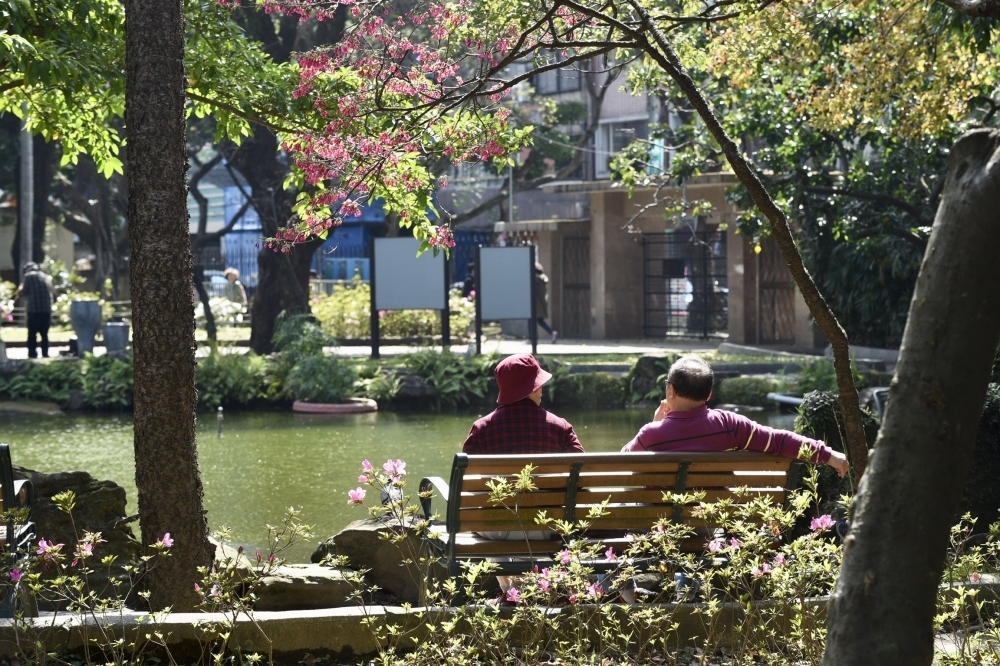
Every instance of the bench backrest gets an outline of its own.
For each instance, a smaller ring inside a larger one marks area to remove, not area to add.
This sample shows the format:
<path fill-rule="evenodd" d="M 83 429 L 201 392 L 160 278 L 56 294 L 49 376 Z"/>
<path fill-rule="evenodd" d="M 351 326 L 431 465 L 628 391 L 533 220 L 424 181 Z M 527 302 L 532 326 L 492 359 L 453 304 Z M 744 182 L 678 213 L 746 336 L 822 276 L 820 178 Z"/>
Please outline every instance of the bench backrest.
<path fill-rule="evenodd" d="M 544 510 L 550 517 L 572 521 L 586 518 L 589 508 L 609 498 L 608 515 L 592 523 L 592 529 L 622 529 L 647 530 L 663 517 L 698 527 L 713 527 L 690 517 L 683 507 L 663 500 L 664 491 L 679 493 L 704 490 L 706 502 L 734 497 L 734 490 L 743 487 L 776 503 L 784 502 L 786 491 L 798 485 L 800 471 L 794 460 L 762 454 L 726 452 L 722 453 L 604 453 L 513 455 L 476 455 L 456 454 L 449 484 L 447 527 L 449 533 L 538 529 L 534 522 L 535 514 Z M 532 478 L 537 490 L 507 501 L 507 507 L 491 504 L 487 483 L 496 477 L 512 479 L 528 464 L 534 466 Z"/>

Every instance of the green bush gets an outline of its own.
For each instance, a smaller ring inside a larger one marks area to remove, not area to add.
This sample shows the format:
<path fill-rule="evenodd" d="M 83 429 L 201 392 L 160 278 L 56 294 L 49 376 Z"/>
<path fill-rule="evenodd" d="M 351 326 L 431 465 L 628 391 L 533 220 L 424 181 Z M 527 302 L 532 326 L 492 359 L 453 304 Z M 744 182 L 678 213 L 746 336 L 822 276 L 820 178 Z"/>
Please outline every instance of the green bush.
<path fill-rule="evenodd" d="M 803 395 L 814 391 L 837 392 L 839 390 L 833 359 L 821 359 L 802 364 L 797 387 L 799 393 Z M 865 380 L 852 362 L 852 371 L 856 387 L 860 389 L 865 386 Z"/>
<path fill-rule="evenodd" d="M 567 374 L 559 383 L 552 397 L 554 407 L 569 408 L 606 409 L 623 407 L 626 396 L 626 380 L 610 373 L 596 372 L 587 373 Z"/>
<path fill-rule="evenodd" d="M 331 295 L 322 295 L 312 299 L 313 314 L 327 333 L 338 339 L 367 339 L 371 337 L 370 314 L 370 286 L 357 276 L 348 284 L 336 285 Z M 380 313 L 380 336 L 387 338 L 427 338 L 441 334 L 440 315 L 437 310 L 403 310 L 399 311 L 384 311 Z M 475 312 L 474 301 L 461 297 L 461 290 L 453 290 L 449 295 L 450 321 L 451 335 L 457 339 L 465 338 L 474 322 Z"/>
<path fill-rule="evenodd" d="M 489 391 L 497 359 L 495 355 L 483 355 L 469 359 L 448 351 L 425 350 L 417 353 L 405 355 L 403 359 L 404 366 L 412 373 L 422 377 L 439 393 L 434 401 L 437 408 L 455 408 L 469 405 L 485 399 Z"/>
<path fill-rule="evenodd" d="M 24 400 L 62 402 L 68 399 L 70 390 L 83 388 L 83 379 L 79 362 L 74 361 L 55 361 L 51 362 L 29 362 L 28 369 L 0 384 L 0 395 L 13 400 Z"/>
<path fill-rule="evenodd" d="M 118 410 L 131 408 L 133 401 L 133 364 L 130 357 L 127 361 L 107 356 L 97 357 L 87 353 L 84 360 L 83 388 L 86 405 L 94 409 L 104 410 L 113 409 Z"/>
<path fill-rule="evenodd" d="M 196 378 L 200 403 L 211 410 L 223 405 L 225 408 L 247 406 L 263 394 L 266 372 L 266 363 L 264 359 L 252 353 L 246 354 L 224 354 L 214 349 L 211 354 L 198 363 Z"/>
<path fill-rule="evenodd" d="M 659 403 L 665 396 L 665 382 L 670 366 L 677 360 L 678 356 L 672 354 L 664 357 L 648 355 L 640 357 L 630 370 L 625 380 L 628 391 L 628 398 L 631 403 L 648 402 Z"/>
<path fill-rule="evenodd" d="M 780 391 L 783 385 L 778 380 L 762 377 L 733 377 L 721 380 L 716 398 L 721 402 L 740 405 L 761 406 L 767 406 L 771 404 L 767 399 L 767 393 Z"/>
<path fill-rule="evenodd" d="M 311 317 L 304 315 L 289 315 L 282 313 L 277 322 L 273 341 L 279 352 L 268 368 L 266 381 L 269 385 L 268 395 L 273 398 L 293 401 L 298 400 L 321 403 L 333 403 L 344 402 L 355 394 L 356 372 L 346 360 L 336 355 L 325 355 L 324 348 L 337 344 Z"/>

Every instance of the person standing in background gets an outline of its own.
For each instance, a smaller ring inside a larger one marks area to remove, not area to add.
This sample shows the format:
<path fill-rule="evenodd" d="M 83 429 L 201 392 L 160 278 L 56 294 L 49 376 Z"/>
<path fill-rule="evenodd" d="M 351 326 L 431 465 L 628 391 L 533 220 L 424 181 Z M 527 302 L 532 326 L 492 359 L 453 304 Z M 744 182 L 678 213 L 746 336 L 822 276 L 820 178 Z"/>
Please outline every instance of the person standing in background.
<path fill-rule="evenodd" d="M 18 289 L 18 294 L 23 300 L 26 311 L 26 321 L 28 332 L 28 358 L 37 358 L 39 344 L 36 338 L 40 338 L 42 357 L 48 357 L 48 350 L 49 346 L 48 333 L 51 321 L 53 297 L 53 289 L 51 277 L 42 272 L 37 263 L 29 262 L 24 265 L 24 278 Z"/>
<path fill-rule="evenodd" d="M 224 295 L 229 301 L 241 304 L 245 311 L 247 307 L 248 301 L 244 287 L 239 281 L 239 273 L 238 269 L 232 267 L 228 267 L 223 274 L 227 279 L 227 283 L 224 288 Z"/>
<path fill-rule="evenodd" d="M 544 268 L 541 263 L 535 262 L 535 314 L 537 325 L 550 334 L 550 339 L 551 343 L 555 343 L 558 336 L 557 332 L 544 320 L 548 317 L 548 285 L 549 279 L 544 272 Z"/>

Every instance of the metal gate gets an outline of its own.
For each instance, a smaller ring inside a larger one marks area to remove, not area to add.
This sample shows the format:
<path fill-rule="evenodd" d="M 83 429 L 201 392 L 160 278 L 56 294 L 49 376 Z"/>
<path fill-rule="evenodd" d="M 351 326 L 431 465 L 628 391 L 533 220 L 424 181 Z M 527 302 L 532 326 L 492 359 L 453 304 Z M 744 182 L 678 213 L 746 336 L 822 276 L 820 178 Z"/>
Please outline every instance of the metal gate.
<path fill-rule="evenodd" d="M 683 227 L 669 232 L 643 235 L 644 259 L 644 336 L 653 338 L 673 337 L 728 338 L 728 299 L 726 245 L 726 233 L 713 226 L 697 231 Z"/>
<path fill-rule="evenodd" d="M 590 292 L 590 237 L 565 237 L 562 246 L 562 306 L 561 333 L 564 338 L 582 339 L 589 338 L 591 333 Z"/>

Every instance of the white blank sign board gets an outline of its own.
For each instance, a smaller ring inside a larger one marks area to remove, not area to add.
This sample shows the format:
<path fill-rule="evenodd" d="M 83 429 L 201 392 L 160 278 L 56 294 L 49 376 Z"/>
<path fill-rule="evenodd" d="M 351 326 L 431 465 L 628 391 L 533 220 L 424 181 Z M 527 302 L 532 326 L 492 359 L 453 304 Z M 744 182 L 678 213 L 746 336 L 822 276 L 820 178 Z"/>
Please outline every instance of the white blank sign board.
<path fill-rule="evenodd" d="M 445 284 L 445 258 L 443 252 L 436 257 L 429 251 L 417 256 L 421 242 L 413 238 L 376 238 L 375 243 L 374 263 L 375 305 L 378 310 L 435 309 L 441 310 L 446 307 Z"/>
<path fill-rule="evenodd" d="M 532 318 L 531 283 L 533 272 L 533 255 L 531 246 L 519 247 L 484 247 L 480 249 L 480 265 L 476 267 L 480 275 L 480 286 L 482 293 L 476 295 L 481 301 L 481 320 L 528 319 Z"/>

